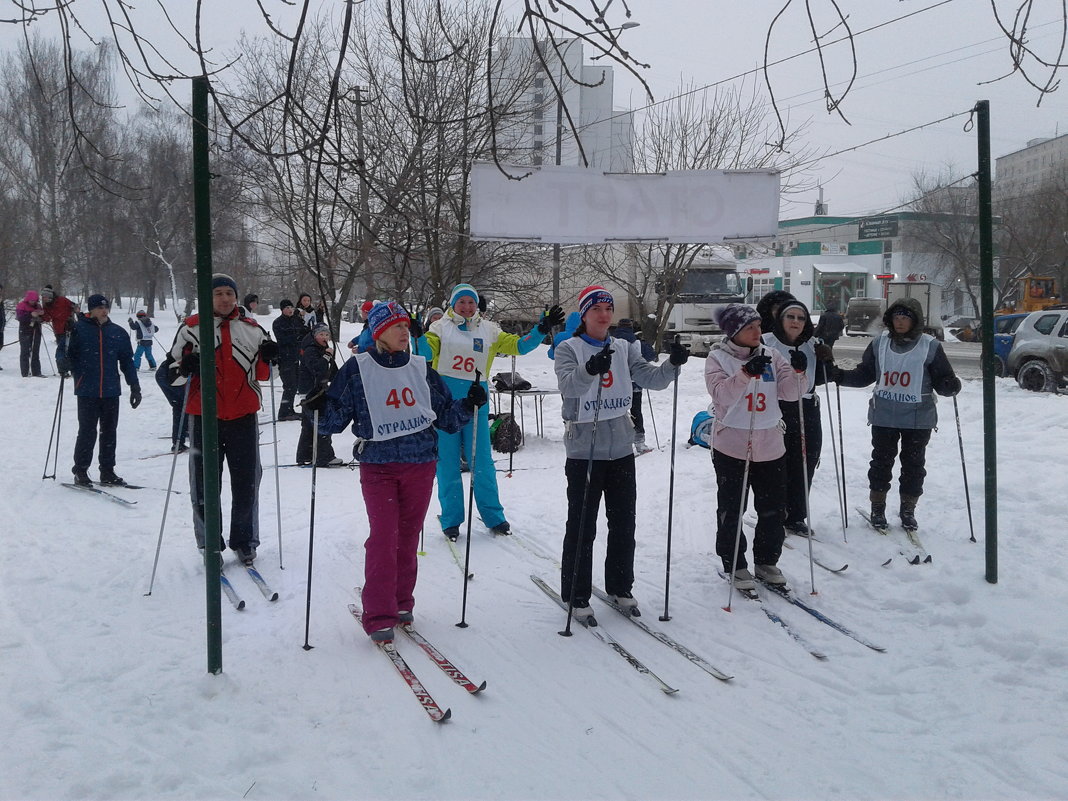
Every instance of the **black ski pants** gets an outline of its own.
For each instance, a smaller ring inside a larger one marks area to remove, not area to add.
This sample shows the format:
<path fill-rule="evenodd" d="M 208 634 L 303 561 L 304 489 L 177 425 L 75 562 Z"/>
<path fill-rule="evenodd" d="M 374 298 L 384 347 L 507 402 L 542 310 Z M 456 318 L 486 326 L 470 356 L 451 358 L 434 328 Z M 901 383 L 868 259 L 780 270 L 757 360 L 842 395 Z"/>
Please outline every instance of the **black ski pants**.
<path fill-rule="evenodd" d="M 294 356 L 287 354 L 279 359 L 278 370 L 283 389 L 281 402 L 277 412 L 279 417 L 294 414 L 294 400 L 297 392 L 299 361 L 299 350 Z"/>
<path fill-rule="evenodd" d="M 301 428 L 296 453 L 296 460 L 298 464 L 310 464 L 313 459 L 313 448 L 317 449 L 316 462 L 319 466 L 324 466 L 335 458 L 331 436 L 318 434 L 315 429 L 313 412 L 305 409 L 301 413 Z"/>
<path fill-rule="evenodd" d="M 20 323 L 19 332 L 20 354 L 20 365 L 22 377 L 41 376 L 40 348 L 42 339 L 41 326 L 37 324 L 25 325 Z"/>
<path fill-rule="evenodd" d="M 574 595 L 575 603 L 588 603 L 591 593 L 593 552 L 601 498 L 603 494 L 608 527 L 608 534 L 604 569 L 605 591 L 609 594 L 629 593 L 633 587 L 634 573 L 636 485 L 634 455 L 629 455 L 617 460 L 593 460 L 588 496 L 585 488 L 588 460 L 568 458 L 564 464 L 567 483 L 568 513 L 562 551 L 561 596 L 566 602 Z M 586 497 L 586 515 L 582 518 L 583 498 Z"/>
<path fill-rule="evenodd" d="M 99 443 L 98 466 L 102 469 L 114 469 L 120 401 L 120 397 L 99 398 L 95 397 L 77 396 L 78 415 L 79 427 L 74 450 L 74 467 L 88 469 L 91 464 L 99 428 Z"/>
<path fill-rule="evenodd" d="M 891 486 L 892 470 L 900 446 L 900 462 L 899 495 L 917 498 L 922 495 L 925 476 L 925 458 L 926 448 L 932 433 L 931 429 L 901 429 L 872 426 L 872 457 L 868 474 L 870 490 L 878 492 L 888 492 Z"/>
<path fill-rule="evenodd" d="M 156 370 L 155 374 L 156 382 L 164 394 L 172 410 L 172 447 L 184 444 L 189 436 L 190 421 L 183 421 L 186 388 L 187 384 L 180 386 L 170 385 L 168 373 L 168 365 L 164 362 Z"/>
<path fill-rule="evenodd" d="M 717 480 L 717 528 L 716 551 L 727 574 L 731 570 L 739 519 L 748 503 L 748 491 L 752 490 L 757 519 L 753 547 L 753 559 L 756 564 L 776 565 L 781 554 L 785 533 L 783 526 L 785 501 L 786 456 L 768 462 L 749 462 L 748 486 L 744 499 L 742 493 L 745 476 L 745 460 L 733 458 L 713 448 L 712 456 Z M 747 568 L 746 550 L 748 546 L 746 536 L 743 529 L 739 539 L 736 569 Z"/>
<path fill-rule="evenodd" d="M 259 456 L 257 415 L 253 413 L 233 420 L 218 420 L 219 441 L 218 470 L 221 479 L 224 460 L 228 469 L 231 489 L 231 508 L 229 545 L 234 551 L 259 546 L 258 525 L 258 491 L 262 471 Z M 203 428 L 201 415 L 189 415 L 192 422 L 190 457 L 189 462 L 191 495 L 194 523 L 194 532 L 198 547 L 202 547 L 205 542 L 203 463 Z"/>
<path fill-rule="evenodd" d="M 798 411 L 798 402 L 779 401 L 785 427 L 784 439 L 786 450 L 786 488 L 785 521 L 789 523 L 803 522 L 806 518 L 806 504 L 814 473 L 819 464 L 822 446 L 822 430 L 818 398 L 802 398 L 802 413 L 804 421 L 804 446 L 802 442 L 802 427 Z M 807 485 L 805 472 L 807 468 Z"/>

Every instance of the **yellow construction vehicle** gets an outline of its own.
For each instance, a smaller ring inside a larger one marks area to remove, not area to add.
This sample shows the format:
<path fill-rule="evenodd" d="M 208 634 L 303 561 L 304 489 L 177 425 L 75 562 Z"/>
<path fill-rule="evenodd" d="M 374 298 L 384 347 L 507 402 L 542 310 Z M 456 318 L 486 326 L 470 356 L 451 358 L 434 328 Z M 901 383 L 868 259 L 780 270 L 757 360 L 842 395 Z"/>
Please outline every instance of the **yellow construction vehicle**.
<path fill-rule="evenodd" d="M 1018 278 L 1019 296 L 1015 301 L 1006 301 L 994 312 L 996 315 L 1018 313 L 1027 313 L 1045 309 L 1060 302 L 1060 294 L 1055 277 L 1049 276 L 1041 276 L 1030 274 Z"/>

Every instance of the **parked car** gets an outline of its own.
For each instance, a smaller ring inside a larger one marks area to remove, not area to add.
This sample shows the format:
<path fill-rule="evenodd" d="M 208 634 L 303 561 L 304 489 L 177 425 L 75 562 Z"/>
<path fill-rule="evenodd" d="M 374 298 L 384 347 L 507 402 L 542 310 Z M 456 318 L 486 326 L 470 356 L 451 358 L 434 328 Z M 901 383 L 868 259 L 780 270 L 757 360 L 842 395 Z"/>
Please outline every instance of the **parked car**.
<path fill-rule="evenodd" d="M 874 336 L 883 330 L 882 317 L 887 307 L 885 298 L 854 297 L 849 299 L 846 310 L 846 324 L 845 331 L 846 335 Z"/>
<path fill-rule="evenodd" d="M 1016 331 L 1027 317 L 1029 313 L 998 315 L 994 317 L 994 343 L 993 348 L 996 359 L 995 372 L 998 377 L 1009 375 L 1007 364 L 1008 356 L 1014 343 Z"/>
<path fill-rule="evenodd" d="M 1051 308 L 1030 313 L 1018 326 L 1015 332 L 1015 339 L 1006 361 L 1007 369 L 1022 388 L 1033 391 L 1055 392 L 1066 386 L 1065 379 L 1068 374 L 1068 306 L 1057 309 Z"/>

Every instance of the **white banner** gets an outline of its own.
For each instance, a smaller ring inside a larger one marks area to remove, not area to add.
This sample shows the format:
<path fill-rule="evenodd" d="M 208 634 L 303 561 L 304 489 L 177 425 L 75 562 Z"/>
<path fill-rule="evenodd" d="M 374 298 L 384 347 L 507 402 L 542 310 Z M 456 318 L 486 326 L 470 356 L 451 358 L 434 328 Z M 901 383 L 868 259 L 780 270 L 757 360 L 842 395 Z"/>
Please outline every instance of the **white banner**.
<path fill-rule="evenodd" d="M 766 170 L 729 170 L 675 171 L 662 174 L 623 174 L 569 166 L 506 166 L 511 175 L 531 174 L 521 180 L 508 179 L 493 163 L 477 163 L 471 175 L 472 204 L 470 229 L 472 238 L 496 240 L 526 240 L 566 244 L 653 241 L 676 243 L 708 243 L 773 237 L 777 235 L 780 181 L 779 172 Z"/>

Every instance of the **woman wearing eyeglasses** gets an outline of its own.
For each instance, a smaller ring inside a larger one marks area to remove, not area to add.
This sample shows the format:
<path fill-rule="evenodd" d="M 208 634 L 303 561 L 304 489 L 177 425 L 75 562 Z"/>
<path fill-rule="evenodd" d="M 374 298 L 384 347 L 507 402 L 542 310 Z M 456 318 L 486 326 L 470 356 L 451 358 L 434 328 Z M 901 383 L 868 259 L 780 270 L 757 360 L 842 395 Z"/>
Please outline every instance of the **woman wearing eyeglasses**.
<path fill-rule="evenodd" d="M 786 449 L 786 503 L 784 527 L 786 532 L 801 536 L 808 536 L 808 496 L 814 472 L 819 463 L 822 444 L 822 431 L 818 399 L 814 387 L 825 381 L 825 372 L 817 370 L 813 335 L 814 329 L 807 307 L 800 301 L 792 298 L 783 302 L 775 312 L 773 330 L 762 335 L 763 344 L 778 351 L 789 361 L 793 352 L 799 350 L 807 357 L 807 390 L 799 400 L 780 400 L 779 405 L 785 426 L 784 441 Z"/>

